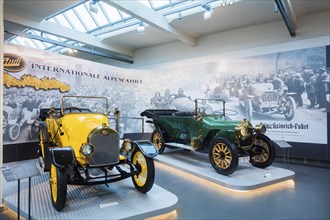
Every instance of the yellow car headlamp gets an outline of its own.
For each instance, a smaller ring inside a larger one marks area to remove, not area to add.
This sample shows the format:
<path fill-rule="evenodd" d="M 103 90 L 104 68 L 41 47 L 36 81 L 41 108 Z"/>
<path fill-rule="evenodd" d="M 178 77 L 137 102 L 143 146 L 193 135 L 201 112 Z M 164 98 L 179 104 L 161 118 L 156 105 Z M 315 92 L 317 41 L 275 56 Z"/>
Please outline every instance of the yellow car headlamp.
<path fill-rule="evenodd" d="M 120 153 L 121 155 L 125 156 L 130 152 L 134 150 L 133 148 L 132 141 L 129 139 L 125 139 L 121 146 Z"/>
<path fill-rule="evenodd" d="M 80 148 L 80 153 L 85 156 L 88 157 L 92 155 L 94 151 L 94 147 L 87 143 L 83 144 Z"/>

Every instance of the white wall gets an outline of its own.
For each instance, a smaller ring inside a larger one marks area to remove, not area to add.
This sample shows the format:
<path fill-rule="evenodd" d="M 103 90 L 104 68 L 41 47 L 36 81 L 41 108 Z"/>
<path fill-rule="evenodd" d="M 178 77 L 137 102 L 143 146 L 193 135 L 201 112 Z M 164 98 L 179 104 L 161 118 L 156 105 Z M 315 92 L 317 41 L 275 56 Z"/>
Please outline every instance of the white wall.
<path fill-rule="evenodd" d="M 297 24 L 296 37 L 291 37 L 283 21 L 269 23 L 253 26 L 243 28 L 204 36 L 198 39 L 198 47 L 192 47 L 181 42 L 174 42 L 135 51 L 134 60 L 133 65 L 107 60 L 101 62 L 113 65 L 133 69 L 145 69 L 160 68 L 174 66 L 186 65 L 190 63 L 201 63 L 217 61 L 223 58 L 227 58 L 251 56 L 301 49 L 319 46 L 330 45 L 330 39 L 329 35 L 330 31 L 329 23 L 330 11 L 325 11 L 308 15 L 297 20 Z"/>

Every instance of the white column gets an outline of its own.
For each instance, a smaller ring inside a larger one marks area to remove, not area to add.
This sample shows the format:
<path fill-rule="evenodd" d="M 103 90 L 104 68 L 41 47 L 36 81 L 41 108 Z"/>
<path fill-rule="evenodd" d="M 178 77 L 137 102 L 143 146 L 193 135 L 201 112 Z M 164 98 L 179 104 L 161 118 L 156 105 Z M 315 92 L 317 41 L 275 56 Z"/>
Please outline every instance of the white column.
<path fill-rule="evenodd" d="M 3 59 L 4 55 L 3 51 L 4 39 L 4 33 L 3 16 L 4 12 L 3 7 L 3 0 L 0 0 L 0 72 L 1 70 L 0 75 L 0 168 L 2 167 L 3 161 L 3 122 L 3 96 Z M 3 199 L 2 194 L 3 196 L 2 189 L 2 175 L 0 172 L 0 207 L 2 204 Z"/>

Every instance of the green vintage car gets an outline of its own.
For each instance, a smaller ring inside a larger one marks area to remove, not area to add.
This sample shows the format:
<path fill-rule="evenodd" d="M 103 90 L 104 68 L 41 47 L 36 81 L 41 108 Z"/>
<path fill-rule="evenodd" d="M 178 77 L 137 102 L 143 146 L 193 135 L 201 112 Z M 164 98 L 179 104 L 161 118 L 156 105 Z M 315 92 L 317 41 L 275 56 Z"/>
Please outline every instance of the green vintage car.
<path fill-rule="evenodd" d="M 271 165 L 275 158 L 276 154 L 275 148 L 272 141 L 265 134 L 266 128 L 263 124 L 259 124 L 253 127 L 251 123 L 245 119 L 242 121 L 232 121 L 226 114 L 225 101 L 214 99 L 195 99 L 195 109 L 189 113 L 171 109 L 148 109 L 141 113 L 141 115 L 153 120 L 147 120 L 148 123 L 152 123 L 156 129 L 152 132 L 151 140 L 158 149 L 160 154 L 164 151 L 165 147 L 172 148 L 181 148 L 193 151 L 203 151 L 207 150 L 210 162 L 214 169 L 219 173 L 223 175 L 229 175 L 234 172 L 237 168 L 240 157 L 248 157 L 251 164 L 256 167 L 265 168 Z M 206 112 L 202 102 L 205 106 L 205 101 L 219 102 L 222 103 L 222 108 L 220 111 Z"/>

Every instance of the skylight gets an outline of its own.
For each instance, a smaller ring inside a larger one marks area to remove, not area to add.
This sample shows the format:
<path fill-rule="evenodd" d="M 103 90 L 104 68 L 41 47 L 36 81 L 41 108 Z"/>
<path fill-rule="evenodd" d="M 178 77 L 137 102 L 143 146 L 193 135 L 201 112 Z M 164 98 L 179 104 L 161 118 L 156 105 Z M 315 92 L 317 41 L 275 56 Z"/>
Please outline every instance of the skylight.
<path fill-rule="evenodd" d="M 172 3 L 168 0 L 159 0 L 155 1 L 150 1 L 150 2 L 155 10 L 159 9 L 163 7 L 170 6 L 171 4 Z"/>
<path fill-rule="evenodd" d="M 47 21 L 81 32 L 101 37 L 109 33 L 119 30 L 123 31 L 126 28 L 133 26 L 138 26 L 141 22 L 141 21 L 119 10 L 103 1 L 97 0 L 89 1 L 85 0 L 45 19 Z M 163 16 L 168 16 L 182 11 L 189 10 L 193 8 L 200 7 L 202 2 L 215 2 L 219 0 L 194 1 L 190 0 L 136 0 L 140 3 L 156 11 Z M 56 42 L 65 43 L 71 43 L 68 40 L 60 37 L 44 33 L 44 34 L 27 28 L 26 33 L 36 35 L 40 37 L 40 39 L 27 39 L 23 40 L 17 37 L 14 37 L 6 41 L 11 43 L 46 50 L 54 50 L 62 47 L 55 44 Z M 52 41 L 43 41 L 43 39 L 49 39 Z"/>

